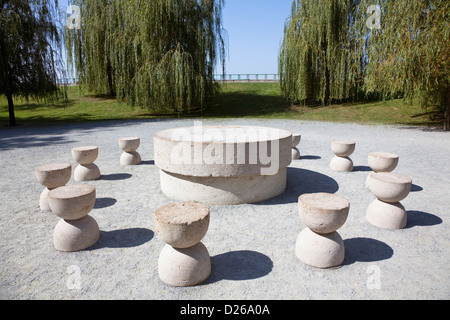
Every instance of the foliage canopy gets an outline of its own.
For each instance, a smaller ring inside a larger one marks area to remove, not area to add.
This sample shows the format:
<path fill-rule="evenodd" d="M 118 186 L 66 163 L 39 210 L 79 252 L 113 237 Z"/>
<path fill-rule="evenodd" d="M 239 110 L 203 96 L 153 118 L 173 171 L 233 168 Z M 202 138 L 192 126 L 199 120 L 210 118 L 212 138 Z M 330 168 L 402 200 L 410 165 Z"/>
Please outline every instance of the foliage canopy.
<path fill-rule="evenodd" d="M 81 80 L 81 84 L 90 90 L 103 94 L 113 95 L 129 104 L 142 106 L 154 111 L 179 113 L 192 108 L 203 109 L 217 89 L 214 79 L 215 66 L 220 61 L 224 67 L 225 52 L 222 34 L 221 14 L 224 0 L 75 0 L 70 2 L 81 7 L 81 30 L 66 30 L 66 46 L 68 53 L 68 62 L 75 67 L 77 75 Z"/>
<path fill-rule="evenodd" d="M 26 98 L 30 97 L 40 99 L 47 98 L 59 92 L 56 80 L 58 73 L 63 71 L 60 54 L 57 48 L 61 45 L 61 41 L 58 24 L 54 21 L 58 21 L 57 12 L 58 1 L 42 0 L 1 0 L 0 5 L 0 94 L 5 94 L 8 100 L 10 124 L 15 126 L 15 120 L 13 96 L 22 96 Z"/>
<path fill-rule="evenodd" d="M 450 1 L 441 0 L 436 1 L 424 0 L 319 0 L 293 0 L 291 16 L 286 23 L 283 42 L 280 51 L 279 66 L 282 92 L 290 101 L 299 102 L 310 99 L 324 103 L 335 100 L 356 99 L 364 97 L 361 92 L 367 95 L 375 93 L 387 97 L 400 93 L 411 103 L 414 96 L 419 98 L 423 107 L 438 104 L 445 112 L 445 129 L 450 131 L 450 70 L 449 63 L 450 41 Z M 366 23 L 374 16 L 369 8 L 375 5 L 382 9 L 378 17 L 379 27 L 373 28 Z"/>

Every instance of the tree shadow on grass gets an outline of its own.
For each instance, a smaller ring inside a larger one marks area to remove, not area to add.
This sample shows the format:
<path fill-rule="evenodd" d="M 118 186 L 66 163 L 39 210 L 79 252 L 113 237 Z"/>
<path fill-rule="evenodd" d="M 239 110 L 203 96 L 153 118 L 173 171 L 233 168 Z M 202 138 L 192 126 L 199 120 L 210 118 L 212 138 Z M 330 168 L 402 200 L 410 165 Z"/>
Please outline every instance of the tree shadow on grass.
<path fill-rule="evenodd" d="M 245 92 L 223 92 L 213 99 L 211 106 L 203 112 L 203 116 L 208 117 L 234 117 L 255 116 L 268 115 L 287 112 L 291 109 L 291 104 L 280 95 L 266 95 L 257 93 Z"/>
<path fill-rule="evenodd" d="M 107 130 L 111 130 L 117 127 L 121 127 L 134 124 L 167 121 L 173 121 L 173 119 L 147 119 L 135 120 L 89 121 L 83 122 L 82 120 L 64 123 L 56 121 L 52 123 L 51 120 L 47 123 L 42 123 L 30 125 L 21 125 L 14 127 L 0 128 L 0 150 L 21 149 L 25 149 L 35 147 L 44 147 L 54 145 L 66 144 L 74 142 L 70 137 L 70 132 L 85 133 L 89 133 L 90 131 Z M 49 119 L 47 117 L 45 121 Z"/>

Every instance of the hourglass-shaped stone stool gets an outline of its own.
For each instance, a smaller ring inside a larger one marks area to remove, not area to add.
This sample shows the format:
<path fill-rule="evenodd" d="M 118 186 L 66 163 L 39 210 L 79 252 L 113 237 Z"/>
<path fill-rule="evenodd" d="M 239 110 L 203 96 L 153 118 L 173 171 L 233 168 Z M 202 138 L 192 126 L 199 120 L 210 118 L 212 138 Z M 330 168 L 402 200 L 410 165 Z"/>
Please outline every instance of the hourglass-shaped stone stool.
<path fill-rule="evenodd" d="M 295 134 L 295 132 L 292 136 L 292 160 L 297 160 L 301 159 L 301 154 L 298 148 L 296 147 L 300 144 L 301 140 L 301 135 L 299 134 Z"/>
<path fill-rule="evenodd" d="M 399 157 L 397 154 L 384 152 L 372 152 L 368 154 L 368 163 L 373 172 L 370 173 L 366 180 L 366 186 L 368 186 L 369 178 L 370 175 L 375 172 L 392 172 L 397 166 L 399 162 Z"/>
<path fill-rule="evenodd" d="M 89 214 L 95 205 L 96 199 L 96 187 L 89 185 L 72 185 L 55 189 L 49 192 L 49 204 L 53 212 L 57 216 L 62 218 L 57 224 L 54 230 L 53 237 L 54 246 L 57 250 L 65 252 L 73 252 L 86 249 L 94 245 L 99 238 L 100 234 L 99 227 L 96 221 Z"/>
<path fill-rule="evenodd" d="M 298 203 L 300 216 L 302 221 L 306 226 L 300 233 L 297 239 L 295 252 L 298 259 L 311 266 L 318 268 L 326 268 L 337 267 L 343 263 L 345 256 L 345 248 L 343 240 L 337 231 L 346 221 L 349 213 L 350 203 L 346 198 L 334 194 L 322 193 L 316 193 L 312 194 L 305 194 L 299 197 Z"/>
<path fill-rule="evenodd" d="M 170 204 L 162 207 L 156 210 L 154 218 L 157 232 L 162 239 L 166 244 L 160 254 L 158 265 L 159 276 L 162 281 L 169 285 L 177 287 L 183 287 L 194 286 L 201 283 L 208 278 L 211 272 L 211 262 L 209 253 L 207 249 L 201 241 L 206 234 L 209 227 L 210 215 L 210 211 L 208 207 L 196 202 L 183 202 L 185 203 Z"/>
<path fill-rule="evenodd" d="M 48 203 L 48 193 L 52 190 L 65 185 L 69 182 L 72 172 L 72 168 L 71 164 L 63 163 L 56 163 L 54 164 L 49 164 L 45 165 L 35 168 L 35 175 L 37 179 L 45 188 L 42 192 L 40 196 L 39 205 L 41 210 L 46 211 L 52 211 Z"/>
<path fill-rule="evenodd" d="M 140 138 L 136 137 L 127 137 L 125 138 L 120 138 L 119 141 L 119 145 L 124 152 L 122 154 L 120 158 L 120 164 L 124 166 L 135 165 L 137 165 L 141 163 L 141 158 L 140 154 L 136 151 L 139 148 L 140 144 Z"/>
<path fill-rule="evenodd" d="M 336 140 L 331 143 L 332 150 L 335 155 L 331 162 L 330 167 L 332 170 L 346 172 L 352 172 L 354 168 L 353 161 L 349 157 L 355 150 L 356 143 L 352 141 L 340 140 Z"/>
<path fill-rule="evenodd" d="M 395 230 L 405 228 L 407 223 L 407 214 L 405 208 L 400 202 L 408 196 L 411 190 L 412 184 L 412 179 L 404 175 L 391 173 L 381 172 L 369 175 L 367 182 L 368 187 L 377 199 L 372 202 L 367 209 L 366 218 L 371 224 L 381 228 Z"/>
<path fill-rule="evenodd" d="M 89 181 L 100 179 L 101 174 L 98 166 L 93 162 L 98 158 L 99 150 L 98 146 L 85 146 L 83 147 L 72 148 L 71 152 L 72 156 L 79 165 L 75 168 L 74 173 L 74 180 L 78 182 Z"/>

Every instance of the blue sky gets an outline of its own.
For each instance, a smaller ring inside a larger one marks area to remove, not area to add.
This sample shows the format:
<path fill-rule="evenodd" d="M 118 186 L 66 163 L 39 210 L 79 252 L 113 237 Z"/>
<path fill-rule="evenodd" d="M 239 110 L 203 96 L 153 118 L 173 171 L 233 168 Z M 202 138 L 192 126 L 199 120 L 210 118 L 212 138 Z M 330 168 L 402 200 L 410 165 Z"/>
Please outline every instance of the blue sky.
<path fill-rule="evenodd" d="M 223 27 L 227 32 L 228 49 L 226 61 L 226 74 L 274 74 L 278 73 L 278 57 L 280 45 L 283 37 L 284 24 L 290 13 L 292 0 L 225 0 L 225 6 L 223 10 Z M 61 0 L 60 5 L 64 10 L 68 8 L 67 0 Z"/>
<path fill-rule="evenodd" d="M 292 0 L 226 0 L 225 6 L 223 10 L 223 27 L 228 31 L 228 55 L 226 63 L 226 73 L 231 74 L 235 74 L 239 73 L 243 74 L 252 73 L 267 74 L 274 74 L 278 73 L 278 57 L 280 45 L 283 37 L 284 25 L 286 20 L 290 14 L 291 8 Z"/>

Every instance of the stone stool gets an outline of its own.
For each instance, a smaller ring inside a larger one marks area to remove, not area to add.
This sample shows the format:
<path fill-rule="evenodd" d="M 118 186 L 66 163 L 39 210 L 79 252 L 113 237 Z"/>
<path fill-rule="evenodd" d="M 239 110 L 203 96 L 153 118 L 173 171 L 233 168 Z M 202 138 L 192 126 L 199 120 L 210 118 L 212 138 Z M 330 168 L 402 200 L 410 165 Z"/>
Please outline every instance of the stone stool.
<path fill-rule="evenodd" d="M 48 203 L 48 193 L 52 190 L 65 185 L 69 182 L 72 172 L 72 168 L 71 164 L 63 163 L 56 163 L 54 164 L 49 164 L 45 165 L 35 168 L 35 175 L 37 179 L 45 188 L 42 192 L 40 196 L 39 205 L 41 210 L 46 211 L 52 211 Z"/>
<path fill-rule="evenodd" d="M 135 165 L 137 165 L 141 163 L 141 158 L 140 154 L 135 151 L 139 148 L 140 144 L 140 138 L 136 137 L 127 137 L 125 138 L 120 138 L 119 141 L 119 145 L 124 152 L 122 154 L 120 158 L 120 164 L 124 166 Z"/>
<path fill-rule="evenodd" d="M 82 147 L 74 148 L 71 150 L 72 156 L 79 165 L 75 168 L 74 175 L 74 180 L 78 182 L 89 181 L 95 180 L 99 179 L 101 175 L 98 166 L 93 162 L 97 159 L 99 152 L 98 146 L 86 146 Z"/>
<path fill-rule="evenodd" d="M 318 268 L 326 268 L 337 267 L 343 263 L 345 256 L 345 249 L 343 240 L 337 231 L 346 221 L 349 213 L 350 203 L 346 198 L 334 194 L 322 193 L 316 193 L 314 194 L 305 194 L 299 197 L 299 211 L 301 219 L 306 226 L 300 233 L 297 239 L 295 252 L 298 259 L 311 266 Z"/>
<path fill-rule="evenodd" d="M 349 157 L 355 150 L 356 143 L 352 141 L 341 140 L 337 140 L 332 142 L 331 146 L 332 150 L 335 155 L 331 162 L 330 167 L 332 170 L 346 172 L 352 172 L 354 167 L 353 162 Z"/>
<path fill-rule="evenodd" d="M 74 185 L 57 188 L 49 192 L 49 204 L 52 210 L 58 217 L 62 218 L 57 224 L 54 230 L 53 239 L 54 245 L 57 250 L 65 252 L 72 252 L 84 250 L 94 245 L 99 238 L 100 234 L 99 227 L 95 219 L 88 215 L 95 205 L 96 197 L 96 187 L 88 185 Z"/>
<path fill-rule="evenodd" d="M 301 135 L 299 134 L 293 134 L 292 139 L 292 160 L 297 160 L 301 159 L 301 154 L 298 148 L 296 147 L 300 144 L 301 140 Z"/>
<path fill-rule="evenodd" d="M 183 287 L 194 286 L 201 283 L 208 278 L 211 272 L 211 262 L 209 253 L 207 249 L 201 241 L 206 234 L 209 227 L 210 215 L 210 211 L 208 207 L 196 202 L 182 202 L 184 203 L 170 204 L 162 207 L 156 210 L 154 218 L 157 232 L 162 239 L 166 244 L 160 254 L 158 265 L 159 276 L 162 281 L 169 285 L 177 287 Z"/>
<path fill-rule="evenodd" d="M 369 175 L 367 182 L 368 187 L 377 199 L 372 202 L 367 209 L 366 218 L 370 223 L 380 228 L 396 230 L 405 228 L 407 221 L 407 214 L 405 209 L 400 202 L 408 196 L 411 190 L 412 184 L 412 179 L 404 175 L 391 173 L 381 172 Z"/>
<path fill-rule="evenodd" d="M 368 163 L 373 172 L 369 174 L 366 180 L 366 186 L 368 186 L 369 177 L 372 173 L 377 172 L 392 172 L 397 166 L 399 162 L 399 157 L 397 154 L 384 152 L 372 152 L 368 154 Z"/>

